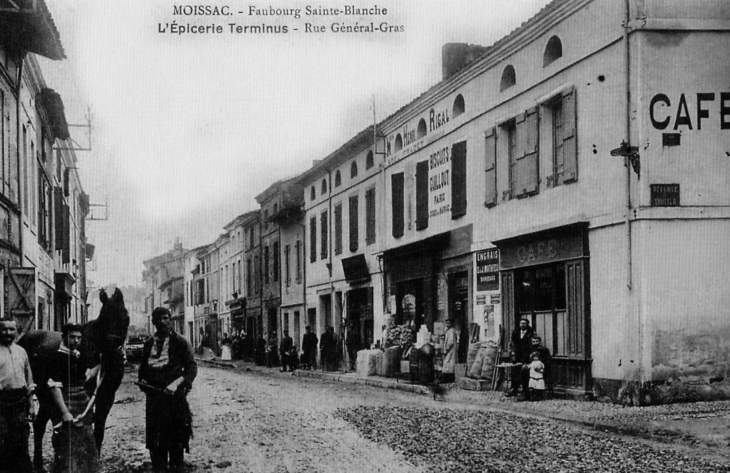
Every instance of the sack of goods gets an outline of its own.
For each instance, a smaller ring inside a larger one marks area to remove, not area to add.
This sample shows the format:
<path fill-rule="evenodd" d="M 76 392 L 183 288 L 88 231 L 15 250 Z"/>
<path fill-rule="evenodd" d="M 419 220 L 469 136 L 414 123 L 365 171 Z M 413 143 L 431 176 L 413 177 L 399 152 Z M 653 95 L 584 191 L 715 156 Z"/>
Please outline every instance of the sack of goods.
<path fill-rule="evenodd" d="M 473 360 L 471 364 L 467 364 L 468 368 L 467 375 L 470 378 L 475 379 L 479 379 L 481 375 L 482 367 L 486 353 L 486 350 L 482 343 L 473 343 L 469 348 L 476 347 L 476 353 Z"/>
<path fill-rule="evenodd" d="M 357 376 L 362 377 L 373 376 L 377 374 L 377 356 L 383 353 L 379 350 L 362 350 L 357 353 L 356 368 Z"/>
<path fill-rule="evenodd" d="M 495 367 L 498 357 L 499 346 L 494 341 L 488 341 L 485 345 L 484 350 L 485 354 L 482 365 L 480 379 L 486 379 L 491 380 L 494 375 Z"/>

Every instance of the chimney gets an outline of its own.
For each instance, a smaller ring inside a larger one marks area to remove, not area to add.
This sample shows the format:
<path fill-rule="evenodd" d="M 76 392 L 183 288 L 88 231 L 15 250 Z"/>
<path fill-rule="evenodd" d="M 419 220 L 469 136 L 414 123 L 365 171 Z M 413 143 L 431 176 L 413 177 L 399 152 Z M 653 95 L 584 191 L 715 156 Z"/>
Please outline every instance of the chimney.
<path fill-rule="evenodd" d="M 176 250 L 182 250 L 182 244 L 179 237 L 176 237 L 176 238 L 173 249 Z"/>
<path fill-rule="evenodd" d="M 489 48 L 478 45 L 472 45 L 465 43 L 448 43 L 443 45 L 442 50 L 442 79 L 444 80 L 450 77 L 469 64 L 473 62 L 486 52 Z"/>

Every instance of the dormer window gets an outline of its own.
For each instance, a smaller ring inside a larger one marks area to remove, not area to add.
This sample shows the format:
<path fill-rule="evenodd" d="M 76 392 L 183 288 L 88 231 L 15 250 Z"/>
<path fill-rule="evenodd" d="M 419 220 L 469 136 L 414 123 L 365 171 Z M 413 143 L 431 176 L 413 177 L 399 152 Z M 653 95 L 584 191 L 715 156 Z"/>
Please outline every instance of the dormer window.
<path fill-rule="evenodd" d="M 374 151 L 370 150 L 366 158 L 366 171 L 374 166 L 374 157 L 373 152 Z"/>
<path fill-rule="evenodd" d="M 398 134 L 395 139 L 394 151 L 397 152 L 401 150 L 403 146 L 402 136 L 399 134 Z"/>
<path fill-rule="evenodd" d="M 327 183 L 326 179 L 323 179 L 321 185 L 321 194 L 323 195 L 327 193 Z"/>
<path fill-rule="evenodd" d="M 500 91 L 504 90 L 515 85 L 516 83 L 516 76 L 514 67 L 511 65 L 507 65 L 503 71 L 500 83 Z"/>
<path fill-rule="evenodd" d="M 358 173 L 357 162 L 355 161 L 353 161 L 351 165 L 351 168 L 350 177 L 353 178 L 357 177 Z"/>
<path fill-rule="evenodd" d="M 549 40 L 547 44 L 544 52 L 543 63 L 543 67 L 547 66 L 562 56 L 562 44 L 560 39 L 556 36 L 552 36 Z"/>
<path fill-rule="evenodd" d="M 453 105 L 452 111 L 452 115 L 454 118 L 464 113 L 465 111 L 465 102 L 463 97 L 460 93 L 455 99 Z"/>
<path fill-rule="evenodd" d="M 316 198 L 316 191 L 314 186 L 312 186 L 310 190 L 310 200 L 315 200 Z"/>
<path fill-rule="evenodd" d="M 417 138 L 421 138 L 427 134 L 427 127 L 425 119 L 421 119 L 418 124 L 417 131 Z"/>
<path fill-rule="evenodd" d="M 341 184 L 341 174 L 339 170 L 337 170 L 335 176 L 335 184 L 334 182 L 335 187 L 339 187 Z"/>

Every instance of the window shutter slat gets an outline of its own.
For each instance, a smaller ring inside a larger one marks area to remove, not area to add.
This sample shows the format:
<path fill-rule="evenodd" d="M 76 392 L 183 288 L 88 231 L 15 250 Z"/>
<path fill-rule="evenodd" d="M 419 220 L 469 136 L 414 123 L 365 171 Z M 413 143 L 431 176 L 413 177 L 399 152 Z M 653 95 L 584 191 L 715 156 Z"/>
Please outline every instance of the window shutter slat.
<path fill-rule="evenodd" d="M 486 132 L 485 153 L 485 205 L 489 206 L 497 204 L 496 162 L 496 137 L 495 128 L 492 128 Z"/>
<path fill-rule="evenodd" d="M 417 162 L 416 169 L 416 229 L 421 230 L 428 227 L 428 161 Z"/>
<path fill-rule="evenodd" d="M 393 237 L 398 238 L 404 236 L 404 174 L 401 173 L 391 175 L 392 195 L 392 199 L 391 203 L 392 207 L 392 233 Z"/>
<path fill-rule="evenodd" d="M 563 182 L 569 182 L 577 180 L 578 167 L 576 125 L 577 121 L 575 95 L 575 91 L 571 91 L 563 95 L 563 117 L 564 121 L 563 130 Z"/>
<path fill-rule="evenodd" d="M 452 215 L 452 219 L 458 218 L 466 214 L 467 202 L 466 167 L 466 160 L 467 150 L 466 141 L 455 143 L 452 147 L 451 157 L 452 167 L 452 184 L 451 182 L 452 204 L 451 209 Z"/>
<path fill-rule="evenodd" d="M 526 113 L 525 120 L 517 123 L 517 143 L 518 149 L 517 160 L 515 168 L 516 176 L 515 180 L 516 184 L 516 196 L 524 196 L 536 192 L 538 183 L 538 118 L 537 109 L 532 109 Z"/>

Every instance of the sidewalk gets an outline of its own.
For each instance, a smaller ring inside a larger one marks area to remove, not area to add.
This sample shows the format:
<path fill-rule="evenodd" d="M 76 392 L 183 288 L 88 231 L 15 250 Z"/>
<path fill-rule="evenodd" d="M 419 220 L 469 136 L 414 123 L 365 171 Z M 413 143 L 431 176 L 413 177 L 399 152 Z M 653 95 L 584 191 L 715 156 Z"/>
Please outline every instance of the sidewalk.
<path fill-rule="evenodd" d="M 445 386 L 448 390 L 445 396 L 446 405 L 459 405 L 471 408 L 496 410 L 524 416 L 569 422 L 594 429 L 629 435 L 689 447 L 702 447 L 726 458 L 730 458 L 730 453 L 727 448 L 730 443 L 730 401 L 702 402 L 640 407 L 628 407 L 597 402 L 554 399 L 537 402 L 519 402 L 512 398 L 504 397 L 500 391 L 466 391 L 454 384 Z M 431 395 L 431 390 L 426 386 L 411 384 L 403 380 L 375 376 L 359 377 L 353 372 L 332 372 L 297 370 L 293 374 L 298 377 L 359 384 L 387 389 L 393 389 L 418 394 Z M 290 376 L 290 373 L 281 373 L 278 368 L 267 368 L 238 360 L 222 361 L 217 359 L 207 360 L 195 359 L 208 365 L 275 376 Z"/>

